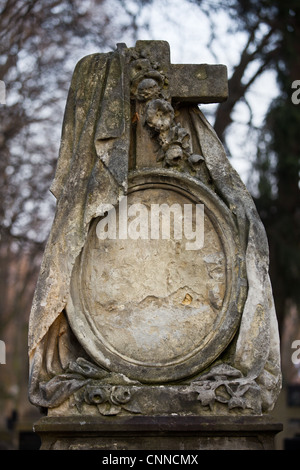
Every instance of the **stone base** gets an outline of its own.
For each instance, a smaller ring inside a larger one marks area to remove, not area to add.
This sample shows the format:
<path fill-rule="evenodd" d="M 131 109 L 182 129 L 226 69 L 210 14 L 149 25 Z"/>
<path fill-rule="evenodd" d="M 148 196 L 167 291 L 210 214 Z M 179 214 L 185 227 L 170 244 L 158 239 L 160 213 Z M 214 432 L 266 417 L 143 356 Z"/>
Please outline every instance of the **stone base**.
<path fill-rule="evenodd" d="M 75 417 L 45 417 L 39 420 L 34 426 L 34 430 L 40 437 L 42 442 L 41 449 L 46 450 L 196 450 L 274 450 L 274 436 L 282 430 L 282 424 L 271 421 L 268 417 L 260 416 L 230 417 L 218 416 L 211 417 L 191 416 L 159 416 L 101 417 L 77 416 Z"/>

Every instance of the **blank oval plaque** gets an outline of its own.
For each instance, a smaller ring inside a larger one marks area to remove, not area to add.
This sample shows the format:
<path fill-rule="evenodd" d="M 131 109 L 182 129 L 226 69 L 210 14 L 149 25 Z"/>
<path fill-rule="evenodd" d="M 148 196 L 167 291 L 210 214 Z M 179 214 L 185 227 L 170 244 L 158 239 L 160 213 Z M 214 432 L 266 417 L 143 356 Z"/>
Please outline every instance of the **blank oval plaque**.
<path fill-rule="evenodd" d="M 67 314 L 74 333 L 95 362 L 113 372 L 118 372 L 141 382 L 168 382 L 192 376 L 207 367 L 228 345 L 237 329 L 241 314 L 236 301 L 241 295 L 241 255 L 235 228 L 230 212 L 214 193 L 199 183 L 189 181 L 182 177 L 175 178 L 165 173 L 163 178 L 157 174 L 139 175 L 132 179 L 127 198 L 104 219 L 95 219 L 91 225 L 85 246 L 73 270 L 70 301 L 67 307 Z"/>

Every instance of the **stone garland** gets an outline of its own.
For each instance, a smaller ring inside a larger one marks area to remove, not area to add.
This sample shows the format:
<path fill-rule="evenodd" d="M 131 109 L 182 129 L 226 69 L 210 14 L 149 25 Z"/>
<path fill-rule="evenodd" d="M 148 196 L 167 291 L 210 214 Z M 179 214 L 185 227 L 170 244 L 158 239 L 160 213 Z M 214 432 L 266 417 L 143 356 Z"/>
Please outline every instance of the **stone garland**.
<path fill-rule="evenodd" d="M 79 358 L 69 366 L 69 373 L 74 373 L 82 378 L 83 385 L 71 398 L 71 406 L 76 408 L 80 414 L 85 404 L 97 407 L 99 413 L 104 416 L 112 416 L 120 414 L 137 414 L 142 413 L 139 403 L 135 398 L 135 392 L 140 389 L 142 394 L 147 393 L 147 386 L 137 381 L 133 381 L 122 374 L 110 373 L 82 358 Z M 260 388 L 255 381 L 245 378 L 240 371 L 225 363 L 212 367 L 210 371 L 201 375 L 190 383 L 182 386 L 184 395 L 189 395 L 191 400 L 195 400 L 205 411 L 213 411 L 215 405 L 219 403 L 230 411 L 234 409 L 249 409 L 251 414 L 261 414 L 260 395 Z"/>
<path fill-rule="evenodd" d="M 163 167 L 176 167 L 180 170 L 192 171 L 197 174 L 200 165 L 204 160 L 203 155 L 193 154 L 191 149 L 190 136 L 186 129 L 182 127 L 180 123 L 176 123 L 175 118 L 175 111 L 170 102 L 168 90 L 168 82 L 167 78 L 162 70 L 160 70 L 159 64 L 151 64 L 150 60 L 145 57 L 138 57 L 134 54 L 131 66 L 131 98 L 136 100 L 141 103 L 144 103 L 145 123 L 148 127 L 148 129 L 153 131 L 159 144 L 159 149 L 157 157 L 157 161 L 162 163 Z"/>

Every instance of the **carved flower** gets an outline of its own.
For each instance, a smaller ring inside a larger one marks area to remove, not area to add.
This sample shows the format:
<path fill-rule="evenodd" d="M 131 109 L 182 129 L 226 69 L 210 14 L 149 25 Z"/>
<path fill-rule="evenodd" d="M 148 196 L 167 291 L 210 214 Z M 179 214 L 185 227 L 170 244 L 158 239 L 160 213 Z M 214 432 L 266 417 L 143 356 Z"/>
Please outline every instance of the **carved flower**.
<path fill-rule="evenodd" d="M 139 84 L 137 88 L 137 99 L 140 101 L 147 101 L 158 97 L 160 92 L 160 88 L 156 80 L 155 80 L 151 78 L 144 78 Z"/>
<path fill-rule="evenodd" d="M 173 108 L 169 102 L 161 99 L 157 99 L 150 101 L 146 109 L 146 121 L 148 125 L 158 131 L 158 132 L 167 130 L 171 127 L 174 117 L 174 112 Z"/>
<path fill-rule="evenodd" d="M 113 387 L 112 390 L 110 398 L 112 403 L 117 404 L 115 405 L 125 404 L 129 402 L 131 398 L 131 396 L 130 391 L 126 388 L 120 386 L 118 387 Z"/>
<path fill-rule="evenodd" d="M 178 165 L 179 161 L 183 158 L 183 152 L 182 148 L 178 145 L 171 145 L 168 149 L 165 154 L 165 163 L 169 166 L 174 166 Z"/>
<path fill-rule="evenodd" d="M 131 69 L 130 73 L 131 79 L 131 91 L 132 97 L 137 98 L 141 101 L 152 99 L 158 96 L 164 84 L 166 78 L 163 72 L 159 68 L 159 64 L 155 63 L 151 63 L 150 60 L 144 57 L 137 58 L 132 57 L 136 59 L 131 64 Z"/>
<path fill-rule="evenodd" d="M 108 398 L 105 389 L 102 388 L 96 385 L 87 385 L 85 391 L 85 400 L 88 404 L 92 404 L 97 405 L 104 403 Z"/>

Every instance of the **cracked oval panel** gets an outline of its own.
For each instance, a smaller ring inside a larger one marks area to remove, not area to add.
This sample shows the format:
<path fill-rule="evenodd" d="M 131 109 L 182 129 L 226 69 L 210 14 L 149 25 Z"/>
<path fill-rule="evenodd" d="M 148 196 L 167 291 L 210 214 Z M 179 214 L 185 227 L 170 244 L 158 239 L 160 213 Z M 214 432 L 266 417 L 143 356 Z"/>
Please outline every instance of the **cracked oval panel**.
<path fill-rule="evenodd" d="M 184 363 L 207 345 L 224 318 L 223 305 L 227 287 L 228 270 L 226 264 L 226 257 L 220 236 L 204 205 L 200 202 L 197 210 L 194 202 L 183 194 L 171 189 L 150 188 L 130 193 L 117 210 L 113 209 L 103 217 L 94 221 L 90 228 L 89 235 L 73 278 L 73 291 L 74 315 L 80 318 L 77 322 L 70 318 L 70 322 L 82 343 L 92 354 L 95 361 L 113 370 L 122 371 L 122 364 L 135 365 L 134 378 L 144 375 L 156 377 L 154 370 Z M 130 377 L 130 366 L 126 373 Z M 120 369 L 116 365 L 120 359 Z M 172 372 L 168 376 L 172 379 Z"/>

